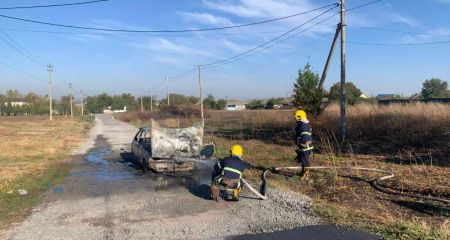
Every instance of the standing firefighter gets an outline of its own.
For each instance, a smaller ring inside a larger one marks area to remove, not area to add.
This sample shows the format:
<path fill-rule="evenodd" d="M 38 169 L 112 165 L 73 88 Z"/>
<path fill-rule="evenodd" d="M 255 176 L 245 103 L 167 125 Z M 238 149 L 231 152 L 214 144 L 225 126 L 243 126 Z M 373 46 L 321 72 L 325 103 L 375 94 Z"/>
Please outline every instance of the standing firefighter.
<path fill-rule="evenodd" d="M 220 194 L 220 186 L 223 186 L 228 189 L 232 189 L 233 192 L 232 197 L 233 201 L 239 201 L 239 194 L 241 191 L 241 177 L 245 169 L 249 167 L 250 165 L 242 160 L 243 151 L 242 147 L 238 145 L 233 145 L 230 150 L 230 156 L 226 157 L 215 164 L 211 177 L 212 177 L 211 190 L 211 199 L 215 200 L 217 201 Z"/>
<path fill-rule="evenodd" d="M 301 179 L 308 179 L 309 170 L 305 168 L 310 166 L 310 154 L 314 148 L 312 145 L 312 128 L 307 118 L 305 111 L 301 110 L 297 110 L 294 115 L 297 123 L 296 130 L 296 137 L 295 139 L 297 147 L 298 147 L 296 151 L 297 155 L 297 160 L 301 163 L 302 169 L 300 175 Z"/>

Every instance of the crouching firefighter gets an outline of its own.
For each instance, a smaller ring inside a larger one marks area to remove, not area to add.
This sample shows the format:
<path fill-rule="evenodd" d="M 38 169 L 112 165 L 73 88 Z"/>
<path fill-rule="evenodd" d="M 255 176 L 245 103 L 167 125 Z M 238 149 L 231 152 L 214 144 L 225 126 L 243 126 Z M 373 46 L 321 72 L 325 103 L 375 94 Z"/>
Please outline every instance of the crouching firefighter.
<path fill-rule="evenodd" d="M 296 134 L 295 139 L 297 147 L 298 147 L 296 151 L 297 155 L 296 159 L 301 163 L 302 171 L 301 169 L 300 178 L 303 179 L 307 179 L 309 174 L 309 169 L 306 168 L 310 166 L 310 157 L 311 153 L 314 148 L 312 145 L 312 128 L 307 118 L 305 111 L 301 110 L 297 110 L 294 115 L 297 123 L 296 130 Z"/>
<path fill-rule="evenodd" d="M 241 177 L 245 169 L 247 169 L 251 165 L 242 160 L 243 150 L 241 146 L 237 145 L 233 145 L 230 150 L 230 156 L 224 158 L 215 164 L 213 171 L 211 175 L 212 180 L 211 187 L 211 199 L 218 201 L 220 193 L 220 185 L 228 189 L 232 190 L 232 201 L 239 201 L 239 195 L 241 191 Z"/>

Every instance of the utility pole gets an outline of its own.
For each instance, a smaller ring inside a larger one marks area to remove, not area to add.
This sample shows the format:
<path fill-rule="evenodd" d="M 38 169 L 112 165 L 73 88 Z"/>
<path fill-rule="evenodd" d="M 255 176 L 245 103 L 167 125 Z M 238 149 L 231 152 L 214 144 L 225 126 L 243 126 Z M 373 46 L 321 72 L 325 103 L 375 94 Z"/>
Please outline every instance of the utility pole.
<path fill-rule="evenodd" d="M 346 73 L 345 50 L 345 43 L 346 39 L 345 30 L 345 0 L 341 0 L 341 4 L 340 5 L 341 9 L 340 13 L 341 23 L 340 21 L 341 31 L 341 72 L 340 105 L 340 124 L 341 138 L 342 142 L 344 142 L 346 137 L 346 106 L 345 91 Z"/>
<path fill-rule="evenodd" d="M 334 52 L 338 37 L 341 29 L 341 25 L 339 24 L 338 23 L 336 30 L 332 43 L 332 45 L 328 55 L 324 69 L 322 74 L 321 77 L 318 88 L 319 93 L 321 93 L 323 90 L 323 85 L 327 76 L 327 75 L 329 68 Z"/>
<path fill-rule="evenodd" d="M 52 78 L 51 80 L 52 75 L 51 75 L 53 70 L 53 66 L 49 63 L 47 67 L 48 74 L 49 86 L 49 115 L 50 115 L 49 119 L 52 120 L 53 120 L 53 116 L 52 99 Z"/>
<path fill-rule="evenodd" d="M 141 111 L 142 112 L 144 112 L 143 102 L 143 98 L 141 95 L 140 99 Z"/>
<path fill-rule="evenodd" d="M 73 108 L 72 93 L 72 84 L 73 83 L 69 82 L 69 92 L 70 104 L 70 108 L 71 118 L 73 118 Z"/>
<path fill-rule="evenodd" d="M 83 117 L 84 113 L 84 100 L 83 91 L 81 88 L 80 92 L 81 98 L 81 114 Z"/>
<path fill-rule="evenodd" d="M 200 99 L 201 116 L 203 123 L 204 121 L 204 116 L 203 105 L 202 88 L 201 71 L 201 66 L 199 63 L 198 68 L 198 75 L 199 83 Z"/>
<path fill-rule="evenodd" d="M 170 101 L 169 86 L 169 79 L 167 75 L 166 77 L 167 91 L 167 103 L 168 107 L 170 105 Z"/>
<path fill-rule="evenodd" d="M 151 106 L 150 110 L 152 113 L 153 109 L 153 95 L 151 95 L 150 98 L 151 101 L 151 105 L 150 108 Z"/>

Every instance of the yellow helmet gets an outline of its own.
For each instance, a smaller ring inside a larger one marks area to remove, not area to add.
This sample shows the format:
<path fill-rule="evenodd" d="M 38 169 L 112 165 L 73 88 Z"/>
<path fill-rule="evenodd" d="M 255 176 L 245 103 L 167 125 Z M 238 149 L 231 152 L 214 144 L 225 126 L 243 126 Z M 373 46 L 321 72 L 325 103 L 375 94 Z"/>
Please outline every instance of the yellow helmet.
<path fill-rule="evenodd" d="M 303 121 L 307 120 L 307 116 L 305 111 L 303 110 L 299 110 L 295 111 L 295 114 L 294 114 L 296 121 Z"/>
<path fill-rule="evenodd" d="M 243 150 L 241 146 L 239 145 L 233 145 L 230 150 L 232 156 L 235 156 L 242 157 L 243 153 Z"/>

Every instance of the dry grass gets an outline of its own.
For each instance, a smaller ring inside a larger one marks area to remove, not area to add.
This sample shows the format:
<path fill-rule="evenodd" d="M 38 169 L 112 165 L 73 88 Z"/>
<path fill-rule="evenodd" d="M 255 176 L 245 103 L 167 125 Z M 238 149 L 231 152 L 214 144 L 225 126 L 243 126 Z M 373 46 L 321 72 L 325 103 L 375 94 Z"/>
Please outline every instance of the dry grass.
<path fill-rule="evenodd" d="M 22 176 L 28 176 L 39 175 L 51 166 L 59 163 L 69 156 L 71 148 L 79 144 L 88 126 L 86 122 L 78 121 L 65 117 L 58 117 L 51 121 L 45 118 L 35 117 L 2 117 L 0 120 L 0 190 L 8 187 L 9 183 Z"/>
<path fill-rule="evenodd" d="M 433 149 L 446 148 L 450 147 L 450 105 L 434 103 L 415 103 L 411 104 L 394 104 L 387 106 L 382 106 L 371 104 L 363 104 L 349 107 L 347 111 L 347 124 L 348 138 L 352 146 L 354 151 L 372 153 L 376 151 L 381 152 L 393 152 L 408 148 Z M 325 111 L 320 119 L 320 128 L 329 130 L 336 134 L 338 133 L 339 111 L 338 105 L 331 105 Z"/>
<path fill-rule="evenodd" d="M 283 174 L 268 174 L 270 188 L 278 188 L 303 193 L 315 199 L 315 208 L 319 215 L 335 223 L 366 229 L 381 234 L 389 239 L 440 239 L 450 233 L 449 225 L 447 220 L 450 216 L 450 206 L 436 202 L 430 202 L 398 195 L 392 195 L 381 192 L 371 186 L 369 182 L 381 176 L 375 173 L 359 172 L 318 170 L 312 172 L 310 181 L 300 181 L 296 172 L 287 172 Z M 312 162 L 313 166 L 362 166 L 370 168 L 377 168 L 395 172 L 396 179 L 382 183 L 385 187 L 407 192 L 444 197 L 450 197 L 450 173 L 448 167 L 417 163 L 413 161 L 409 164 L 396 163 L 383 156 L 349 155 L 342 157 L 320 154 L 314 154 Z M 277 144 L 270 144 L 260 140 L 236 140 L 207 136 L 206 140 L 215 142 L 218 147 L 218 157 L 222 157 L 228 154 L 228 148 L 234 144 L 241 144 L 244 148 L 244 159 L 256 166 L 267 168 L 278 166 L 294 166 L 299 164 L 294 159 L 296 149 L 292 146 L 284 146 Z M 245 172 L 244 177 L 254 182 L 260 182 L 261 171 L 252 169 Z"/>
<path fill-rule="evenodd" d="M 342 148 L 337 142 L 338 110 L 337 106 L 330 106 L 319 119 L 312 119 L 316 141 L 315 145 L 320 147 L 321 154 L 314 154 L 312 165 L 352 166 L 359 166 L 382 169 L 394 172 L 397 177 L 393 180 L 384 182 L 384 187 L 402 191 L 448 198 L 450 194 L 450 175 L 448 155 L 450 128 L 450 106 L 440 104 L 385 105 L 360 105 L 348 108 L 348 136 L 351 144 L 346 155 L 336 156 L 336 150 Z M 380 233 L 388 239 L 445 239 L 450 233 L 448 221 L 450 210 L 448 205 L 379 192 L 370 185 L 370 181 L 380 176 L 372 173 L 340 171 L 314 171 L 309 181 L 300 181 L 295 172 L 281 174 L 269 174 L 270 187 L 286 189 L 307 194 L 315 199 L 317 212 L 334 222 L 368 229 Z M 205 122 L 206 126 L 205 142 L 214 141 L 218 148 L 218 158 L 228 154 L 229 147 L 234 144 L 241 144 L 244 148 L 245 159 L 254 165 L 269 168 L 276 166 L 291 166 L 299 164 L 293 160 L 295 156 L 295 148 L 292 144 L 294 125 L 291 111 L 209 111 Z M 261 171 L 255 170 L 247 170 L 244 177 L 259 183 Z M 358 151 L 370 153 L 370 155 L 352 154 Z"/>

